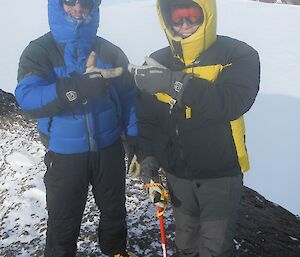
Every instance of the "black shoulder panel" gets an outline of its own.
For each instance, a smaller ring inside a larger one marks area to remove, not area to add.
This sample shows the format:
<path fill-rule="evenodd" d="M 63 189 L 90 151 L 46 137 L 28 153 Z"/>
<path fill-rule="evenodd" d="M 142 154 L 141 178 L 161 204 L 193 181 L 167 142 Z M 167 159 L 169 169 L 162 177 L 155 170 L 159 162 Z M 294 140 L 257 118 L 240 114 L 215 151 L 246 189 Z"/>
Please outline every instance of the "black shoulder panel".
<path fill-rule="evenodd" d="M 174 58 L 170 47 L 165 47 L 149 55 L 161 64 L 170 69 L 174 71 L 178 70 L 182 70 L 184 67 L 183 63 L 179 60 L 176 58 Z"/>
<path fill-rule="evenodd" d="M 257 54 L 255 50 L 244 42 L 225 36 L 218 36 L 216 41 L 211 47 L 201 54 L 197 60 L 201 66 L 221 64 L 224 65 L 231 63 L 232 60 L 236 61 L 236 57 L 240 57 L 248 55 L 252 53 Z"/>
<path fill-rule="evenodd" d="M 122 50 L 118 47 L 110 42 L 102 38 L 98 37 L 96 43 L 96 48 L 95 46 L 96 53 L 99 57 L 103 63 L 112 65 L 112 67 L 120 67 L 118 66 L 124 67 L 128 65 L 128 60 L 126 56 Z"/>
<path fill-rule="evenodd" d="M 23 52 L 20 58 L 18 74 L 18 81 L 22 80 L 25 76 L 36 75 L 41 76 L 47 79 L 53 72 L 53 68 L 56 67 L 63 66 L 64 64 L 62 50 L 63 52 L 63 47 L 56 44 L 52 37 L 50 32 L 35 40 L 30 42 Z"/>

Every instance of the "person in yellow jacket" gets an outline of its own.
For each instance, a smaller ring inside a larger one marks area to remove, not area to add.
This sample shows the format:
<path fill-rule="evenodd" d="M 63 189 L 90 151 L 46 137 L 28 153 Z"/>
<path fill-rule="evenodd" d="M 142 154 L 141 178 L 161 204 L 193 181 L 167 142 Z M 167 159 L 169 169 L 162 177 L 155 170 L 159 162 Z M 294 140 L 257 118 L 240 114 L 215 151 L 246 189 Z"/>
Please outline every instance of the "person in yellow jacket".
<path fill-rule="evenodd" d="M 159 182 L 158 170 L 161 166 L 166 174 L 176 225 L 175 238 L 177 249 L 176 256 L 201 257 L 228 257 L 232 253 L 234 235 L 243 186 L 243 173 L 249 169 L 248 153 L 245 144 L 245 129 L 243 115 L 252 107 L 259 89 L 260 77 L 260 65 L 258 53 L 246 43 L 224 36 L 216 35 L 216 0 L 157 0 L 157 9 L 161 24 L 169 42 L 169 46 L 155 52 L 146 58 L 145 66 L 128 65 L 128 70 L 133 73 L 139 92 L 137 99 L 137 108 L 139 139 L 139 161 L 144 184 Z M 160 188 L 154 186 L 149 189 L 151 201 L 162 206 L 161 197 L 155 197 L 153 193 L 160 194 Z"/>

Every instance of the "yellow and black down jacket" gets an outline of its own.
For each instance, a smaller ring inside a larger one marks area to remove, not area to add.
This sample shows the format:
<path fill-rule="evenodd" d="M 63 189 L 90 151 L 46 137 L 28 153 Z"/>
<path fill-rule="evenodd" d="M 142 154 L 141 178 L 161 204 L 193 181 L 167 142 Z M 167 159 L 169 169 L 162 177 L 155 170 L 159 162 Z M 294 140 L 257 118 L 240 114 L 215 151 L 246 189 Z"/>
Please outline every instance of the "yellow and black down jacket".
<path fill-rule="evenodd" d="M 260 67 L 258 54 L 253 48 L 242 42 L 228 37 L 218 36 L 212 45 L 197 58 L 192 67 L 188 68 L 180 60 L 174 56 L 170 47 L 159 50 L 151 55 L 157 61 L 171 70 L 181 70 L 186 72 L 193 73 L 194 77 L 188 83 L 183 94 L 181 107 L 169 104 L 170 98 L 166 95 L 159 93 L 154 96 L 139 92 L 137 103 L 137 113 L 139 122 L 140 148 L 141 158 L 151 155 L 156 157 L 160 164 L 166 171 L 183 178 L 209 178 L 235 175 L 248 170 L 249 166 L 248 156 L 245 144 L 245 130 L 243 114 L 247 112 L 253 104 L 259 88 L 260 74 Z"/>
<path fill-rule="evenodd" d="M 155 156 L 161 165 L 166 171 L 183 178 L 209 178 L 235 175 L 248 170 L 249 166 L 248 156 L 245 144 L 245 129 L 243 116 L 251 107 L 259 90 L 260 74 L 260 66 L 258 54 L 254 49 L 243 42 L 231 38 L 216 35 L 217 26 L 216 15 L 216 0 L 157 0 L 157 11 L 160 22 L 169 42 L 169 47 L 160 50 L 150 55 L 160 63 L 173 71 L 181 71 L 193 74 L 193 78 L 189 81 L 184 90 L 180 107 L 177 103 L 173 106 L 171 97 L 162 93 L 151 96 L 140 92 L 137 99 L 137 109 L 140 144 L 140 160 L 150 155 Z M 203 11 L 203 22 L 195 33 L 185 39 L 173 33 L 170 23 L 169 9 L 172 4 L 190 3 L 198 5 Z"/>

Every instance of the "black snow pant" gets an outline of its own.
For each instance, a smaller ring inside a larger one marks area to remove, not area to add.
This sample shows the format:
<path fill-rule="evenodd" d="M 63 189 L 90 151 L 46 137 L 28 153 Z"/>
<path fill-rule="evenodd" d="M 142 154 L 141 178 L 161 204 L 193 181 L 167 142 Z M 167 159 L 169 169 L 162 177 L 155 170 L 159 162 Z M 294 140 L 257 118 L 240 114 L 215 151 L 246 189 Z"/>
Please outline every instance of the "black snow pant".
<path fill-rule="evenodd" d="M 113 255 L 113 253 L 126 249 L 127 235 L 125 199 L 125 174 L 124 152 L 122 144 L 118 141 L 112 145 L 103 149 L 98 152 L 92 152 L 76 154 L 59 154 L 49 151 L 45 156 L 45 162 L 47 169 L 44 179 L 46 187 L 46 197 L 48 213 L 48 221 L 45 257 L 75 257 L 77 240 L 79 235 L 81 222 L 87 198 L 89 184 L 91 184 L 94 197 L 101 214 L 98 232 L 99 241 L 102 252 L 108 255 Z"/>
<path fill-rule="evenodd" d="M 243 182 L 243 178 L 242 174 L 235 176 L 218 178 L 189 180 L 176 177 L 167 173 L 167 181 L 174 213 L 176 229 L 175 232 L 175 242 L 178 250 L 177 257 L 229 257 L 233 249 L 233 240 L 236 226 L 238 209 L 240 204 Z"/>

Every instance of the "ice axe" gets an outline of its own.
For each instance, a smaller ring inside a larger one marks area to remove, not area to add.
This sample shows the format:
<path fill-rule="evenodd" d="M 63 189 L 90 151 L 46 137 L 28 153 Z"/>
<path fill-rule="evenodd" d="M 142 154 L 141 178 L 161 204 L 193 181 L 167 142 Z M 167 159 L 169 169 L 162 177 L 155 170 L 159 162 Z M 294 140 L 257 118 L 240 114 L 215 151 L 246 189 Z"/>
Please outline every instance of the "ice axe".
<path fill-rule="evenodd" d="M 159 182 L 161 190 L 161 192 L 160 199 L 157 199 L 157 208 L 156 217 L 158 217 L 160 226 L 161 242 L 163 253 L 163 257 L 168 257 L 166 243 L 166 237 L 164 223 L 164 217 L 163 215 L 166 209 L 167 209 L 168 199 L 168 193 L 167 189 L 163 186 L 163 184 L 161 176 L 159 176 Z M 158 203 L 162 202 L 163 203 L 163 207 Z"/>
<path fill-rule="evenodd" d="M 158 206 L 157 209 L 158 209 L 158 213 L 163 213 L 157 218 L 159 218 L 160 228 L 161 238 L 161 242 L 163 253 L 163 257 L 168 257 L 166 245 L 166 238 L 164 224 L 164 219 L 163 215 L 164 208 Z"/>
<path fill-rule="evenodd" d="M 157 208 L 156 216 L 159 220 L 161 237 L 161 243 L 163 251 L 163 257 L 168 257 L 166 245 L 166 237 L 164 225 L 164 219 L 163 215 L 166 209 L 167 209 L 168 199 L 168 193 L 167 189 L 163 186 L 162 179 L 159 175 L 159 182 L 157 183 L 153 183 L 145 184 L 144 187 L 146 189 L 155 188 L 153 187 L 159 188 L 155 190 L 156 194 L 154 197 L 153 202 L 156 204 Z"/>

